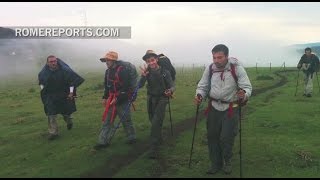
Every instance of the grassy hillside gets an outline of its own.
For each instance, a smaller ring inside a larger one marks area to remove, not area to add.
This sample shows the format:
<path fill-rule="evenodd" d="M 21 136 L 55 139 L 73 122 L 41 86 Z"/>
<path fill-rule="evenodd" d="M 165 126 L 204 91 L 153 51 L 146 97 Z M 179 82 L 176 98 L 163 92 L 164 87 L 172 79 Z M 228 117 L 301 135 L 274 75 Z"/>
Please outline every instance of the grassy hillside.
<path fill-rule="evenodd" d="M 80 177 L 89 172 L 107 169 L 123 159 L 113 159 L 113 157 L 123 157 L 133 154 L 137 151 L 136 147 L 125 144 L 126 139 L 122 127 L 117 131 L 110 148 L 97 152 L 91 150 L 97 140 L 101 124 L 101 119 L 103 108 L 101 104 L 103 72 L 80 73 L 87 81 L 77 90 L 80 96 L 77 100 L 78 111 L 74 114 L 74 129 L 68 131 L 62 117 L 58 119 L 60 138 L 49 142 L 46 137 L 47 129 L 47 120 L 40 100 L 39 89 L 35 76 L 14 78 L 9 81 L 2 81 L 0 85 L 0 157 L 2 161 L 0 169 L 0 177 Z M 285 72 L 289 82 L 283 86 L 252 97 L 244 112 L 242 127 L 242 152 L 244 177 L 319 177 L 319 143 L 315 137 L 319 136 L 317 116 L 320 97 L 316 80 L 314 82 L 315 87 L 314 97 L 308 99 L 302 96 L 302 77 L 297 97 L 293 97 L 295 89 L 297 71 L 292 72 Z M 165 142 L 161 150 L 161 160 L 157 161 L 148 159 L 144 153 L 138 156 L 130 163 L 117 169 L 114 177 L 239 177 L 239 149 L 238 138 L 235 145 L 233 162 L 234 170 L 232 174 L 227 176 L 221 173 L 213 176 L 209 176 L 205 174 L 209 164 L 207 146 L 203 143 L 205 132 L 205 119 L 202 118 L 197 126 L 195 143 L 191 169 L 188 168 L 188 163 L 192 137 L 192 128 L 181 132 L 178 137 Z M 178 67 L 176 97 L 171 102 L 171 107 L 174 126 L 186 119 L 194 117 L 196 109 L 192 102 L 197 82 L 202 74 L 202 69 L 192 69 L 181 71 Z M 136 110 L 133 114 L 134 125 L 137 132 L 138 142 L 148 142 L 150 124 L 147 118 L 146 105 L 146 88 L 139 90 L 137 101 L 135 102 Z M 266 68 L 260 68 L 258 72 L 253 68 L 247 70 L 255 90 L 277 83 L 281 79 Z M 169 116 L 167 112 L 163 131 L 170 130 Z M 269 80 L 256 80 L 263 76 L 268 76 L 274 78 Z"/>

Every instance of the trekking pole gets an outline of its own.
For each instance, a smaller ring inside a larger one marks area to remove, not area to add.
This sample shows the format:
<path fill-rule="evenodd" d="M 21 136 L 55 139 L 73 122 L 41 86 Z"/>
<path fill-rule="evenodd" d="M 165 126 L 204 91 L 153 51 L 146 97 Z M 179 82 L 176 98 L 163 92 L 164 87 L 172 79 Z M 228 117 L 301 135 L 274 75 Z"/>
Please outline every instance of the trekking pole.
<path fill-rule="evenodd" d="M 170 120 L 171 126 L 171 134 L 173 137 L 173 132 L 172 121 L 171 112 L 170 101 L 170 97 L 168 97 L 168 101 L 169 111 Z"/>
<path fill-rule="evenodd" d="M 297 81 L 296 88 L 295 95 L 296 97 L 298 85 L 299 79 L 299 75 L 300 69 L 298 70 Z"/>
<path fill-rule="evenodd" d="M 120 120 L 115 127 L 116 128 L 112 128 L 111 133 L 110 140 L 109 138 L 109 143 L 110 143 L 112 139 L 115 134 L 116 130 L 120 127 L 120 123 L 124 121 L 126 118 L 126 114 L 130 108 L 131 105 L 133 101 L 135 96 L 136 96 L 138 91 L 140 87 L 140 79 L 139 82 L 132 95 L 130 100 L 127 105 L 125 111 L 123 111 L 122 115 L 120 119 Z"/>
<path fill-rule="evenodd" d="M 241 148 L 242 150 L 241 137 L 241 127 L 242 115 L 241 108 L 242 110 L 241 106 L 241 99 L 239 100 L 240 102 L 238 103 L 239 105 L 239 144 L 240 148 L 239 152 L 240 162 L 240 178 L 242 178 L 242 153 Z"/>
<path fill-rule="evenodd" d="M 316 72 L 317 82 L 319 90 L 320 93 L 320 88 L 319 81 L 317 73 L 317 70 Z"/>
<path fill-rule="evenodd" d="M 199 109 L 200 104 L 199 106 L 199 104 L 197 105 L 196 116 L 194 128 L 193 134 L 192 143 L 190 154 L 189 163 L 189 169 L 191 165 L 191 160 L 193 149 L 194 140 L 195 136 L 196 127 L 198 115 Z"/>

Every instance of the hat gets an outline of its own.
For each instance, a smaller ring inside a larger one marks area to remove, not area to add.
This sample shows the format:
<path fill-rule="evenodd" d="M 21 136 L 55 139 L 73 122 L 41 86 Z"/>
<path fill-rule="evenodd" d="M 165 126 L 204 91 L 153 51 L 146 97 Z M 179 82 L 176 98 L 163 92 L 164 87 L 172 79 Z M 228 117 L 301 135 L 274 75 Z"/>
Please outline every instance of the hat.
<path fill-rule="evenodd" d="M 144 55 L 142 59 L 145 61 L 147 61 L 145 60 L 152 56 L 154 56 L 158 57 L 158 55 L 152 50 L 147 50 L 145 55 Z"/>
<path fill-rule="evenodd" d="M 105 61 L 110 60 L 117 61 L 118 59 L 118 53 L 113 51 L 109 51 L 103 58 L 100 58 L 101 63 L 102 62 L 107 62 Z"/>

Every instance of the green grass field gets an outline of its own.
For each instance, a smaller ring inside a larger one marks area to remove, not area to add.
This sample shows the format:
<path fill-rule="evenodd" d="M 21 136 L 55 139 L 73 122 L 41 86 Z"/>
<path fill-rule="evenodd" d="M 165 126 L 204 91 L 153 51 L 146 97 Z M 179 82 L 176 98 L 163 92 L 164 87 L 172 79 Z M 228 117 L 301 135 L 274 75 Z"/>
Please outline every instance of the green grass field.
<path fill-rule="evenodd" d="M 1 81 L 0 88 L 0 152 L 1 164 L 0 177 L 80 177 L 84 174 L 103 167 L 107 168 L 112 166 L 111 158 L 116 155 L 126 155 L 135 150 L 132 146 L 125 144 L 126 139 L 122 127 L 117 131 L 110 148 L 97 152 L 91 150 L 96 143 L 101 125 L 101 119 L 103 108 L 101 104 L 102 86 L 104 72 L 80 73 L 87 81 L 77 90 L 80 96 L 77 100 L 77 112 L 73 114 L 74 120 L 74 129 L 68 131 L 62 117 L 58 119 L 60 138 L 54 141 L 48 141 L 46 136 L 48 123 L 43 110 L 36 78 L 37 74 Z M 296 98 L 294 95 L 296 84 L 297 71 L 284 73 L 289 82 L 283 86 L 252 97 L 247 107 L 243 109 L 244 113 L 242 124 L 242 163 L 243 177 L 320 177 L 319 167 L 320 143 L 318 139 L 320 135 L 318 118 L 319 112 L 320 94 L 317 79 L 314 79 L 314 94 L 312 98 L 302 97 L 303 91 L 302 73 L 300 77 L 298 92 Z M 210 176 L 205 174 L 209 164 L 207 145 L 203 144 L 205 132 L 205 119 L 201 119 L 197 125 L 191 170 L 188 165 L 193 129 L 185 130 L 178 138 L 165 143 L 161 150 L 162 162 L 148 159 L 144 154 L 138 157 L 132 163 L 128 164 L 117 171 L 114 177 L 239 177 L 239 135 L 234 146 L 233 171 L 231 175 L 218 174 Z M 177 67 L 177 91 L 171 103 L 172 116 L 174 124 L 195 116 L 196 107 L 192 104 L 197 82 L 202 74 L 203 68 L 184 70 L 184 73 Z M 136 110 L 133 114 L 134 123 L 139 141 L 147 141 L 150 133 L 150 124 L 147 118 L 146 105 L 146 88 L 139 90 L 137 101 L 135 102 Z M 267 68 L 260 68 L 257 74 L 255 67 L 247 69 L 254 89 L 270 86 L 281 79 Z M 165 129 L 170 128 L 168 112 L 164 124 Z M 256 80 L 263 75 L 274 78 L 269 80 Z M 272 71 L 279 70 L 275 67 Z"/>

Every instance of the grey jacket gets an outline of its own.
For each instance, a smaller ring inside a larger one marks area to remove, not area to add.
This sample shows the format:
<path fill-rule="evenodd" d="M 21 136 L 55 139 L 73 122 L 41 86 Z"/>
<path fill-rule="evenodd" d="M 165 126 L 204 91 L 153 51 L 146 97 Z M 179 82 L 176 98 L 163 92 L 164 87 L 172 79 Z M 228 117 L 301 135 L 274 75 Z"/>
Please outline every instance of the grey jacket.
<path fill-rule="evenodd" d="M 214 63 L 212 67 L 214 73 L 212 74 L 211 81 L 211 86 L 210 88 L 209 75 L 209 66 L 207 66 L 203 74 L 201 79 L 198 84 L 196 91 L 196 95 L 199 94 L 203 97 L 204 101 L 207 97 L 209 92 L 209 97 L 223 101 L 230 102 L 236 101 L 237 99 L 236 93 L 238 88 L 236 83 L 231 73 L 230 59 L 229 57 L 229 61 L 226 65 L 223 72 L 214 72 L 218 70 L 217 69 Z M 244 89 L 246 93 L 246 99 L 248 99 L 251 95 L 252 90 L 252 86 L 250 81 L 244 68 L 240 64 L 236 64 L 235 67 L 236 74 L 238 78 L 238 87 Z M 229 105 L 230 104 L 212 101 L 212 106 L 219 111 L 223 111 L 228 109 Z"/>

